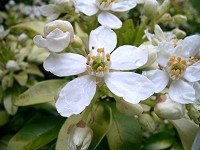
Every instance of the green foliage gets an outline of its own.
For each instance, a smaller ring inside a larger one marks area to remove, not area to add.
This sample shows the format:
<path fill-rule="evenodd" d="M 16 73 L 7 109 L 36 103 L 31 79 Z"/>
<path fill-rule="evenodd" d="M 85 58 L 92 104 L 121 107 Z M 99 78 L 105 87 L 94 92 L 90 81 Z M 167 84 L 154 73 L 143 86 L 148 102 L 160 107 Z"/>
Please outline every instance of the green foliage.
<path fill-rule="evenodd" d="M 107 139 L 111 150 L 133 150 L 133 148 L 138 150 L 141 148 L 141 144 L 142 134 L 140 126 L 136 118 L 127 116 L 125 116 L 119 112 L 116 108 L 115 103 L 109 103 L 109 104 L 112 109 L 112 126 L 109 131 L 107 135 Z"/>
<path fill-rule="evenodd" d="M 14 150 L 12 149 L 19 150 L 35 150 L 45 145 L 56 138 L 58 134 L 60 128 L 63 122 L 63 119 L 59 117 L 55 116 L 56 117 L 38 117 L 34 118 L 29 122 L 15 135 L 12 138 L 9 142 L 8 145 L 7 150 Z"/>

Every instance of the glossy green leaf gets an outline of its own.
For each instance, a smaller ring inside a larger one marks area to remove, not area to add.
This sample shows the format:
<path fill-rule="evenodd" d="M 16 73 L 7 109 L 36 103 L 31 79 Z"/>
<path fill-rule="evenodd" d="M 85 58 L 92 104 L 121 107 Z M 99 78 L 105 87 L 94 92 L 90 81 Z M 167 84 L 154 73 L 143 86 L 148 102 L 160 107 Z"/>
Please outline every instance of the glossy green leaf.
<path fill-rule="evenodd" d="M 12 93 L 9 93 L 5 96 L 4 97 L 3 103 L 6 110 L 10 115 L 13 115 L 17 112 L 18 108 L 17 106 L 13 105 L 13 100 L 14 102 L 13 97 L 14 99 L 14 93 L 10 94 Z"/>
<path fill-rule="evenodd" d="M 47 144 L 56 138 L 60 129 L 61 126 L 64 120 L 62 118 L 58 117 L 36 117 L 26 124 L 17 134 L 12 137 L 8 144 L 7 150 L 35 150 Z"/>
<path fill-rule="evenodd" d="M 37 65 L 33 64 L 29 64 L 27 70 L 26 68 L 26 72 L 29 74 L 32 74 L 37 75 L 43 77 L 44 76 L 42 72 L 40 71 Z"/>
<path fill-rule="evenodd" d="M 71 125 L 76 123 L 80 121 L 82 117 L 82 115 L 73 115 L 69 117 L 62 126 L 62 128 L 60 129 L 56 145 L 56 150 L 67 150 L 68 144 L 68 135 L 70 134 L 67 134 L 68 129 L 70 126 Z"/>
<path fill-rule="evenodd" d="M 189 119 L 181 118 L 183 119 L 175 120 L 174 120 L 169 121 L 173 124 L 177 131 L 180 137 L 182 143 L 185 150 L 191 150 L 192 145 L 196 135 L 198 131 L 198 126 L 190 120 Z"/>
<path fill-rule="evenodd" d="M 59 89 L 64 86 L 67 82 L 66 80 L 45 80 L 47 81 L 43 81 L 36 84 L 20 95 L 19 96 L 15 101 L 14 104 L 18 106 L 25 106 L 29 105 L 42 103 L 47 102 L 54 101 L 54 97 L 55 97 Z"/>
<path fill-rule="evenodd" d="M 136 118 L 132 117 L 126 116 L 119 112 L 116 108 L 115 103 L 109 102 L 111 103 L 109 103 L 112 109 L 112 126 L 109 131 L 107 135 L 107 139 L 111 150 L 132 150 L 134 149 L 138 150 L 141 148 L 141 144 L 142 136 L 141 129 L 138 122 Z"/>
<path fill-rule="evenodd" d="M 16 25 L 11 28 L 16 28 L 25 29 L 33 31 L 38 34 L 43 35 L 44 35 L 43 29 L 45 25 L 45 23 L 44 22 L 36 21 L 33 21 L 29 22 L 24 22 Z"/>
<path fill-rule="evenodd" d="M 112 113 L 110 107 L 108 107 L 106 102 L 102 102 L 98 103 L 93 112 L 94 116 L 93 117 L 94 121 L 90 126 L 90 127 L 93 131 L 93 138 L 91 143 L 89 147 L 89 150 L 95 150 L 97 146 L 98 146 L 102 139 L 103 139 L 110 129 L 112 124 Z"/>
<path fill-rule="evenodd" d="M 144 150 L 157 150 L 166 149 L 170 147 L 171 147 L 171 144 L 172 146 L 174 140 L 175 140 L 171 134 L 167 132 L 160 132 L 158 133 L 157 133 L 153 135 L 148 139 L 145 141 L 144 146 Z"/>

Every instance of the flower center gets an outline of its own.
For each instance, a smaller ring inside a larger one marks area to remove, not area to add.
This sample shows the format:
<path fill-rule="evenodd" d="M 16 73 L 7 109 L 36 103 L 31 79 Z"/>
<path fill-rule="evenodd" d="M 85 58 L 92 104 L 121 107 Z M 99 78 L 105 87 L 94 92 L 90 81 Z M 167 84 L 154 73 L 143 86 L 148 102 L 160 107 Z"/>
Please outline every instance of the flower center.
<path fill-rule="evenodd" d="M 98 48 L 97 51 L 97 55 L 95 56 L 91 54 L 88 54 L 87 57 L 87 63 L 86 61 L 87 66 L 87 70 L 90 75 L 93 75 L 99 77 L 104 77 L 104 74 L 109 72 L 111 62 L 110 61 L 110 55 L 109 53 L 105 54 L 104 49 L 105 48 Z"/>
<path fill-rule="evenodd" d="M 182 78 L 182 76 L 185 71 L 187 67 L 187 63 L 186 60 L 182 60 L 182 58 L 181 57 L 171 56 L 168 61 L 167 66 L 167 70 L 169 74 L 169 76 L 174 80 L 178 80 L 181 76 Z"/>
<path fill-rule="evenodd" d="M 109 9 L 111 5 L 114 0 L 97 0 L 97 6 L 102 10 L 109 10 Z"/>

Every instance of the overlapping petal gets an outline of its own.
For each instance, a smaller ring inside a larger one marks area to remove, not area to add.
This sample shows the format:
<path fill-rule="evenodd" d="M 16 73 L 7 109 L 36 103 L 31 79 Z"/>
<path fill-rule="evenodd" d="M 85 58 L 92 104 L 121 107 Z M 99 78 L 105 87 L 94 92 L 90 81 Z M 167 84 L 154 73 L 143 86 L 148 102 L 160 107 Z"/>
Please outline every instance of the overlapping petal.
<path fill-rule="evenodd" d="M 128 102 L 135 104 L 139 103 L 142 100 L 144 100 L 151 96 L 154 92 L 154 86 L 152 82 L 149 79 L 142 75 L 131 72 L 110 72 L 104 77 L 106 85 L 110 90 L 111 92 L 120 97 L 121 97 Z"/>
<path fill-rule="evenodd" d="M 144 51 L 137 47 L 128 45 L 118 47 L 111 55 L 111 59 L 112 61 L 111 65 L 111 69 L 120 70 L 130 70 L 138 68 L 141 66 L 142 66 L 147 62 L 148 54 Z"/>
<path fill-rule="evenodd" d="M 99 9 L 96 7 L 96 0 L 73 0 L 74 4 L 76 8 L 77 9 L 86 15 L 91 16 L 97 13 Z"/>
<path fill-rule="evenodd" d="M 96 55 L 97 52 L 96 52 L 98 48 L 104 48 L 104 51 L 107 53 L 111 53 L 109 52 L 113 51 L 116 46 L 117 42 L 117 37 L 115 33 L 115 32 L 108 28 L 104 26 L 101 26 L 95 29 L 96 30 L 91 31 L 89 39 L 89 49 L 92 50 L 93 48 L 93 55 Z"/>
<path fill-rule="evenodd" d="M 43 66 L 45 70 L 49 71 L 55 75 L 58 76 L 66 76 L 75 75 L 83 72 L 86 71 L 86 58 L 81 55 L 77 54 L 69 53 L 65 53 L 59 54 L 51 53 L 45 61 L 44 60 Z"/>
<path fill-rule="evenodd" d="M 169 81 L 169 77 L 167 72 L 160 70 L 152 70 L 148 71 L 143 71 L 143 73 L 141 73 L 154 83 L 155 93 L 158 93 L 162 91 L 167 85 Z"/>
<path fill-rule="evenodd" d="M 95 94 L 96 90 L 96 82 L 95 77 L 87 75 L 80 77 L 75 79 L 71 81 L 60 91 L 59 96 L 56 102 L 56 107 L 58 112 L 64 117 L 68 117 L 72 115 L 73 114 L 78 114 L 82 112 L 85 108 L 85 107 L 89 105 L 92 99 Z"/>
<path fill-rule="evenodd" d="M 47 46 L 47 44 L 46 39 L 45 39 L 40 35 L 36 35 L 33 39 L 35 45 L 40 48 L 46 48 Z"/>
<path fill-rule="evenodd" d="M 184 75 L 184 78 L 188 80 L 190 82 L 195 82 L 200 80 L 200 61 L 198 61 L 192 65 L 188 67 L 187 67 L 186 71 Z"/>
<path fill-rule="evenodd" d="M 117 12 L 122 12 L 127 11 L 135 7 L 137 3 L 136 1 L 132 0 L 122 0 L 124 1 L 114 2 L 113 2 L 111 6 L 111 10 Z"/>
<path fill-rule="evenodd" d="M 98 15 L 98 22 L 102 25 L 106 26 L 112 29 L 116 29 L 121 28 L 122 24 L 121 20 L 119 18 L 112 14 L 108 12 L 104 11 L 102 12 Z"/>
<path fill-rule="evenodd" d="M 195 92 L 194 87 L 193 89 L 193 84 L 191 83 L 186 82 L 182 80 L 176 80 L 172 82 L 169 89 L 169 95 L 171 99 L 179 103 L 183 104 L 194 103 L 196 99 Z"/>

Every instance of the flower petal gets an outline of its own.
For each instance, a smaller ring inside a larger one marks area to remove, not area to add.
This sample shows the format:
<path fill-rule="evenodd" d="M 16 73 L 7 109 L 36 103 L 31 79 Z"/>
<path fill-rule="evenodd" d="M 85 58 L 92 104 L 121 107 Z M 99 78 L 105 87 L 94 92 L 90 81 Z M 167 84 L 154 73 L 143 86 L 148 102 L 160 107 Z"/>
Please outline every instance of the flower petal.
<path fill-rule="evenodd" d="M 55 5 L 53 4 L 47 4 L 49 5 L 44 5 L 39 7 L 39 9 L 43 16 L 47 17 L 48 20 L 54 20 L 58 18 L 60 14 L 59 10 L 58 12 L 56 12 Z"/>
<path fill-rule="evenodd" d="M 199 82 L 195 82 L 193 88 L 194 86 L 196 98 L 198 100 L 200 100 L 200 91 L 199 93 L 200 89 L 200 83 Z"/>
<path fill-rule="evenodd" d="M 83 72 L 86 71 L 86 58 L 81 55 L 70 53 L 65 53 L 59 54 L 51 53 L 45 61 L 44 60 L 43 66 L 46 71 L 50 71 L 52 73 L 57 76 L 66 76 L 75 75 Z"/>
<path fill-rule="evenodd" d="M 36 35 L 33 39 L 35 45 L 40 48 L 46 48 L 47 46 L 47 44 L 46 39 L 45 39 L 40 35 Z"/>
<path fill-rule="evenodd" d="M 99 48 L 104 48 L 104 51 L 107 53 L 111 53 L 109 52 L 113 51 L 116 46 L 117 42 L 117 37 L 114 31 L 109 28 L 108 28 L 104 26 L 101 26 L 97 28 L 96 29 L 91 31 L 89 39 L 89 49 L 92 50 L 93 48 L 93 52 L 94 56 L 97 52 L 95 51 Z"/>
<path fill-rule="evenodd" d="M 95 94 L 96 90 L 96 82 L 95 77 L 87 75 L 80 77 L 73 80 L 68 83 L 64 87 L 60 92 L 58 98 L 56 102 L 56 106 L 57 110 L 62 116 L 67 117 L 71 116 L 73 114 L 78 114 L 82 112 L 85 108 L 85 107 L 89 105 L 92 99 Z"/>
<path fill-rule="evenodd" d="M 149 54 L 139 48 L 135 47 L 136 46 L 125 45 L 117 48 L 111 55 L 111 69 L 122 70 L 129 70 L 139 68 L 139 67 L 144 65 L 147 61 L 148 55 Z"/>
<path fill-rule="evenodd" d="M 61 52 L 63 50 L 69 45 L 70 41 L 70 33 L 68 32 L 65 33 L 60 30 L 61 29 L 56 28 L 56 29 L 49 33 L 46 38 L 47 43 L 47 47 L 50 51 L 55 52 Z"/>
<path fill-rule="evenodd" d="M 158 70 L 152 70 L 148 71 L 144 71 L 141 73 L 154 83 L 155 89 L 155 93 L 158 93 L 162 91 L 167 85 L 169 81 L 169 78 L 168 73 L 164 72 L 166 71 Z"/>
<path fill-rule="evenodd" d="M 196 99 L 195 95 L 195 91 L 193 87 L 193 84 L 186 82 L 182 80 L 175 80 L 177 81 L 173 81 L 170 86 L 169 91 L 169 95 L 171 99 L 179 103 L 183 104 L 194 103 Z"/>
<path fill-rule="evenodd" d="M 196 55 L 199 51 L 200 47 L 200 36 L 198 35 L 194 35 L 186 37 L 184 40 L 179 40 L 179 43 L 178 41 L 175 53 L 180 56 L 187 57 L 192 56 L 192 57 Z"/>
<path fill-rule="evenodd" d="M 190 82 L 195 82 L 200 80 L 200 61 L 198 61 L 192 65 L 188 67 L 187 68 L 185 72 L 184 77 L 186 79 Z"/>
<path fill-rule="evenodd" d="M 122 0 L 124 1 L 114 2 L 113 2 L 111 6 L 111 10 L 117 12 L 122 12 L 127 11 L 135 7 L 137 3 L 133 0 Z"/>
<path fill-rule="evenodd" d="M 98 22 L 102 25 L 106 26 L 112 29 L 118 29 L 122 27 L 122 23 L 120 19 L 114 15 L 108 12 L 104 12 L 106 11 L 102 12 L 98 15 Z"/>
<path fill-rule="evenodd" d="M 142 100 L 144 100 L 151 96 L 154 92 L 154 87 L 153 83 L 149 80 L 145 76 L 131 72 L 110 72 L 103 78 L 105 78 L 105 82 L 107 86 L 110 90 L 112 92 L 116 95 L 120 97 L 121 97 L 128 102 L 135 104 L 139 103 Z"/>
<path fill-rule="evenodd" d="M 91 16 L 97 13 L 99 9 L 96 7 L 96 0 L 73 0 L 76 10 L 77 9 L 83 13 L 88 16 Z"/>

